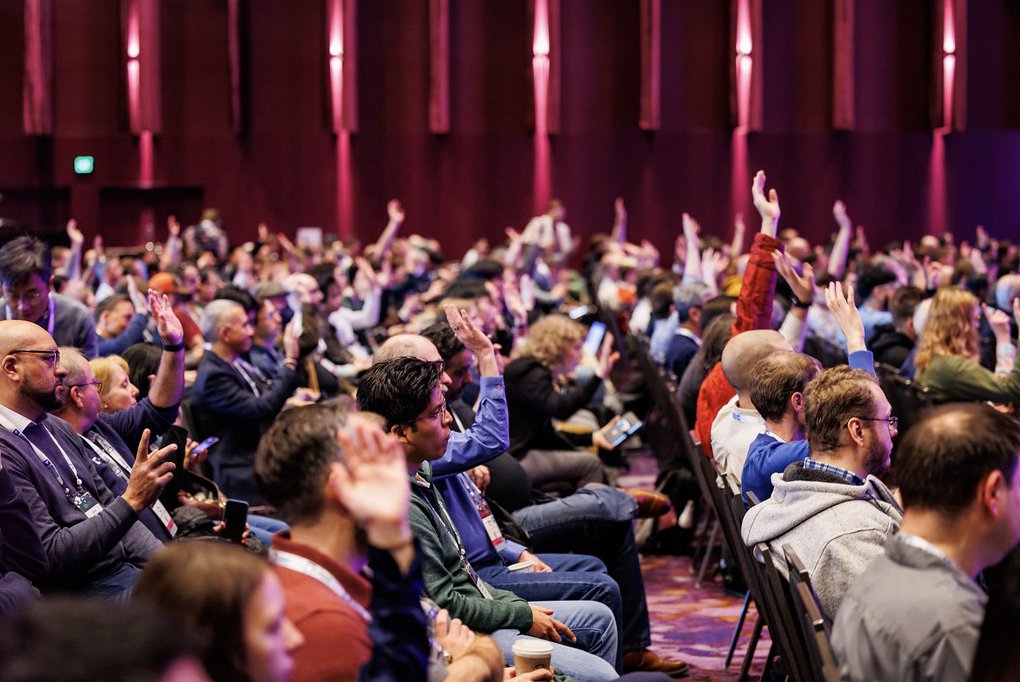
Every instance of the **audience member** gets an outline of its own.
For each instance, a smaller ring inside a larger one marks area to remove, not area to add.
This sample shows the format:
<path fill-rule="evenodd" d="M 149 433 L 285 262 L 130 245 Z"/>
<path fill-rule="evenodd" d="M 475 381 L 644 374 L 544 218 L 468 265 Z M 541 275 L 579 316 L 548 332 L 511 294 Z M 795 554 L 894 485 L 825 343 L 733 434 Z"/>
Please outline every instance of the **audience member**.
<path fill-rule="evenodd" d="M 412 479 L 411 527 L 422 548 L 426 592 L 440 605 L 473 629 L 492 634 L 509 663 L 512 659 L 511 646 L 516 639 L 527 634 L 553 640 L 553 663 L 560 672 L 582 679 L 599 680 L 616 678 L 617 632 L 612 612 L 600 603 L 553 601 L 530 604 L 508 592 L 486 585 L 467 559 L 460 536 L 449 518 L 444 501 L 433 485 L 430 462 L 441 458 L 447 451 L 450 418 L 443 398 L 439 368 L 433 363 L 409 357 L 398 358 L 377 363 L 364 374 L 359 385 L 358 401 L 361 407 L 382 414 L 389 430 L 403 445 Z M 579 650 L 559 643 L 575 644 Z"/>
<path fill-rule="evenodd" d="M 252 345 L 252 325 L 243 307 L 234 301 L 217 300 L 207 305 L 202 321 L 203 333 L 211 349 L 203 358 L 190 398 L 197 429 L 196 438 L 201 439 L 214 435 L 221 438 L 210 458 L 215 481 L 229 497 L 242 499 L 254 504 L 263 503 L 253 475 L 253 461 L 260 437 L 299 385 L 296 371 L 297 335 L 289 327 L 284 339 L 285 359 L 279 373 L 268 384 L 245 358 Z"/>
<path fill-rule="evenodd" d="M 886 540 L 898 530 L 903 514 L 891 491 L 874 475 L 888 469 L 897 420 L 873 376 L 860 370 L 839 366 L 823 372 L 805 388 L 805 421 L 811 456 L 789 465 L 782 475 L 773 478 L 774 491 L 769 499 L 749 509 L 740 530 L 747 546 L 768 542 L 784 573 L 783 548 L 788 543 L 805 563 L 826 619 L 832 621 L 849 587 L 875 557 L 881 554 Z"/>
<path fill-rule="evenodd" d="M 198 633 L 206 645 L 202 661 L 212 680 L 288 682 L 294 667 L 294 655 L 303 644 L 304 638 L 285 613 L 284 593 L 280 582 L 266 561 L 224 542 L 193 540 L 172 544 L 156 555 L 139 578 L 132 595 L 133 602 L 158 608 L 179 618 Z"/>
<path fill-rule="evenodd" d="M 149 394 L 137 403 L 129 392 L 129 405 L 116 404 L 116 409 L 101 410 L 103 381 L 97 379 L 89 362 L 74 349 L 61 348 L 60 365 L 67 371 L 60 396 L 63 405 L 51 412 L 67 422 L 91 451 L 91 459 L 97 471 L 114 494 L 122 494 L 128 485 L 134 463 L 134 455 L 127 443 L 139 442 L 145 429 L 150 429 L 153 437 L 160 437 L 176 419 L 183 394 L 184 374 L 184 352 L 181 326 L 173 312 L 168 299 L 151 292 L 149 303 L 164 345 L 163 357 Z M 165 541 L 174 538 L 177 529 L 166 508 L 157 500 L 150 509 L 143 510 L 139 518 L 157 537 Z M 92 361 L 97 364 L 112 363 L 113 357 Z"/>
<path fill-rule="evenodd" d="M 197 635 L 175 618 L 151 606 L 93 599 L 89 600 L 60 597 L 37 605 L 0 622 L 0 678 L 7 682 L 93 682 L 100 679 L 109 682 L 209 682 L 237 678 L 213 677 L 204 668 L 200 660 L 204 645 Z M 230 653 L 221 650 L 217 655 L 226 658 Z"/>
<path fill-rule="evenodd" d="M 1013 403 L 1020 400 L 1020 365 L 1013 364 L 1017 349 L 1012 342 L 1009 317 L 1005 312 L 981 307 L 973 294 L 964 290 L 943 288 L 933 298 L 920 340 L 915 361 L 917 382 L 926 388 L 931 400 L 938 402 L 973 400 Z M 980 364 L 978 328 L 983 309 L 996 339 L 997 372 L 991 372 Z M 1020 302 L 1013 302 L 1014 314 L 1020 317 Z"/>
<path fill-rule="evenodd" d="M 900 531 L 886 543 L 885 551 L 850 585 L 833 625 L 832 642 L 844 680 L 964 680 L 969 678 L 988 597 L 976 581 L 981 571 L 999 562 L 1020 540 L 1020 477 L 1016 468 L 1020 446 L 1020 428 L 1015 420 L 981 404 L 946 405 L 925 415 L 904 438 L 897 457 L 897 474 L 905 510 Z M 988 653 L 993 658 L 1006 655 L 1002 650 Z"/>
<path fill-rule="evenodd" d="M 0 305 L 4 312 L 3 320 L 21 320 L 35 323 L 44 329 L 60 345 L 80 348 L 89 359 L 97 356 L 97 340 L 94 323 L 87 308 L 74 300 L 51 290 L 51 281 L 52 270 L 49 250 L 45 244 L 29 235 L 12 239 L 0 249 L 0 285 L 3 295 Z"/>
<path fill-rule="evenodd" d="M 305 638 L 305 646 L 296 653 L 294 680 L 330 680 L 422 678 L 425 658 L 425 616 L 418 602 L 422 588 L 420 560 L 412 540 L 408 517 L 409 494 L 405 456 L 397 443 L 383 433 L 373 415 L 346 412 L 343 403 L 296 408 L 281 415 L 262 439 L 256 460 L 256 472 L 262 492 L 292 529 L 275 537 L 271 558 L 283 586 L 287 613 Z"/>
<path fill-rule="evenodd" d="M 161 543 L 139 520 L 139 514 L 157 499 L 161 490 L 172 476 L 173 464 L 163 461 L 174 446 L 148 453 L 149 429 L 143 431 L 127 486 L 117 498 L 96 471 L 80 437 L 61 418 L 47 416 L 46 411 L 61 406 L 60 394 L 67 371 L 59 362 L 59 352 L 51 336 L 37 325 L 22 321 L 0 321 L 0 427 L 0 442 L 4 447 L 4 468 L 9 470 L 21 496 L 30 507 L 33 520 L 49 559 L 49 571 L 41 579 L 44 589 L 67 590 L 115 595 L 122 594 L 132 586 L 140 569 Z"/>

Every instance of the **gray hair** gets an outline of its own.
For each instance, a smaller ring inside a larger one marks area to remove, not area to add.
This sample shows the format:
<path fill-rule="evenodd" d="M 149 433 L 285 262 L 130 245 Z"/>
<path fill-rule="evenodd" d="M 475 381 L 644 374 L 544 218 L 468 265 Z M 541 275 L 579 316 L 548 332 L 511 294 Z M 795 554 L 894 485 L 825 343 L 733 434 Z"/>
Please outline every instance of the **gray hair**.
<path fill-rule="evenodd" d="M 217 299 L 212 301 L 205 307 L 203 316 L 200 323 L 200 329 L 205 340 L 210 343 L 217 341 L 219 330 L 224 326 L 227 316 L 233 312 L 236 308 L 244 309 L 242 305 L 236 301 L 224 299 Z"/>

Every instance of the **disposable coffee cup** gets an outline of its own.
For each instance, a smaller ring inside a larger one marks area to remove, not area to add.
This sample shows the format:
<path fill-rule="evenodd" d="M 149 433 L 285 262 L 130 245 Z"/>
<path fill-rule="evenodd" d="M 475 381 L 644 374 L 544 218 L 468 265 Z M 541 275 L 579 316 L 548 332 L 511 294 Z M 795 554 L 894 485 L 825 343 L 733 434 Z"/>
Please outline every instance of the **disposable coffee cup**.
<path fill-rule="evenodd" d="M 507 570 L 511 572 L 530 573 L 534 572 L 534 562 L 530 561 L 522 561 L 509 566 Z"/>
<path fill-rule="evenodd" d="M 553 646 L 551 642 L 535 639 L 528 639 L 522 638 L 516 640 L 511 648 L 514 655 L 514 665 L 517 675 L 543 669 L 551 669 L 551 658 L 553 650 Z"/>

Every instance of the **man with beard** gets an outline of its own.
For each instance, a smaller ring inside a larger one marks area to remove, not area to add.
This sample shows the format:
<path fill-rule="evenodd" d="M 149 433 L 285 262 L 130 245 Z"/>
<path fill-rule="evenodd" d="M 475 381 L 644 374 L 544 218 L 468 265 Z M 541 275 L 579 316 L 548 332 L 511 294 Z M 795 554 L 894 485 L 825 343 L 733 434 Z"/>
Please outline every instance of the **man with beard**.
<path fill-rule="evenodd" d="M 0 326 L 0 446 L 4 454 L 4 468 L 9 471 L 22 498 L 27 503 L 49 562 L 49 572 L 39 580 L 43 589 L 118 596 L 129 590 L 149 556 L 162 544 L 139 520 L 139 513 L 153 504 L 172 475 L 173 464 L 164 461 L 175 445 L 148 453 L 148 429 L 143 432 L 128 483 L 121 497 L 116 497 L 97 473 L 80 438 L 65 421 L 45 413 L 62 405 L 58 393 L 67 372 L 59 363 L 59 352 L 53 338 L 38 325 L 24 321 L 1 321 Z"/>
<path fill-rule="evenodd" d="M 874 475 L 887 468 L 898 421 L 875 378 L 864 371 L 841 366 L 826 370 L 808 384 L 804 392 L 804 413 L 810 457 L 790 464 L 782 474 L 773 475 L 774 492 L 769 499 L 749 509 L 742 525 L 742 538 L 749 547 L 764 541 L 771 547 L 779 569 L 786 573 L 782 547 L 789 544 L 808 568 L 825 617 L 831 622 L 854 579 L 865 570 L 870 562 L 883 553 L 886 540 L 898 530 L 904 514 L 890 490 Z"/>

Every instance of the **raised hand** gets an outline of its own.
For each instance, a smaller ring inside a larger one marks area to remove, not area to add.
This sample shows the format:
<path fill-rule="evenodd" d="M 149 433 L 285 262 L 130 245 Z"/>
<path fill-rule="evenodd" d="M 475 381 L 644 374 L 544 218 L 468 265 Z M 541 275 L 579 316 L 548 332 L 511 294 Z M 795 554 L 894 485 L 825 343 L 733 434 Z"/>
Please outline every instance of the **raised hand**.
<path fill-rule="evenodd" d="M 997 343 L 1011 343 L 1011 338 L 1010 320 L 1008 314 L 998 309 L 982 304 L 982 310 L 992 331 Z M 1014 301 L 1013 311 L 1016 312 L 1017 308 Z"/>
<path fill-rule="evenodd" d="M 167 219 L 168 233 L 169 238 L 175 239 L 179 238 L 181 229 L 180 223 L 179 223 L 174 215 L 169 215 Z"/>
<path fill-rule="evenodd" d="M 755 176 L 752 185 L 752 196 L 754 205 L 762 219 L 762 225 L 761 232 L 773 237 L 777 235 L 778 223 L 781 212 L 777 193 L 775 189 L 769 190 L 768 196 L 765 196 L 766 176 L 763 170 L 759 170 Z"/>
<path fill-rule="evenodd" d="M 498 376 L 499 370 L 492 342 L 463 309 L 459 311 L 452 305 L 448 304 L 443 307 L 450 326 L 458 340 L 473 354 L 478 364 L 479 373 L 484 376 Z"/>
<path fill-rule="evenodd" d="M 157 324 L 157 330 L 164 345 L 176 345 L 182 343 L 184 334 L 182 324 L 174 312 L 171 302 L 166 294 L 161 294 L 150 288 L 148 294 L 149 309 Z M 129 276 L 129 287 L 133 286 L 133 280 Z"/>
<path fill-rule="evenodd" d="M 847 350 L 848 354 L 866 349 L 864 334 L 864 326 L 854 300 L 854 288 L 852 284 L 847 287 L 848 295 L 844 296 L 842 287 L 837 282 L 831 282 L 825 292 L 825 299 L 828 307 L 846 338 Z"/>
<path fill-rule="evenodd" d="M 852 222 L 847 212 L 845 204 L 840 200 L 836 200 L 833 206 L 833 216 L 838 226 L 841 231 L 852 232 Z"/>
<path fill-rule="evenodd" d="M 797 301 L 808 304 L 814 300 L 815 282 L 815 277 L 812 266 L 808 263 L 803 263 L 803 274 L 798 274 L 794 266 L 792 257 L 785 252 L 775 251 L 772 254 L 778 272 L 789 285 Z"/>
<path fill-rule="evenodd" d="M 337 437 L 346 462 L 332 465 L 328 485 L 365 533 L 370 544 L 380 549 L 390 549 L 407 544 L 411 539 L 408 511 L 410 502 L 410 490 L 407 475 L 407 461 L 403 450 L 398 442 L 386 434 L 378 425 L 354 416 L 346 428 L 339 431 Z"/>
<path fill-rule="evenodd" d="M 136 453 L 136 459 L 131 471 L 127 486 L 122 496 L 137 513 L 152 505 L 158 498 L 166 484 L 172 479 L 175 466 L 172 462 L 164 461 L 168 455 L 177 449 L 176 444 L 171 444 L 149 454 L 150 429 L 144 429 Z"/>
<path fill-rule="evenodd" d="M 400 223 L 404 222 L 406 215 L 404 210 L 400 203 L 397 199 L 391 199 L 387 204 L 387 211 L 388 217 L 391 222 Z"/>
<path fill-rule="evenodd" d="M 130 275 L 126 276 L 128 295 L 135 309 L 136 314 L 147 314 L 149 311 L 149 306 L 147 296 L 142 294 L 138 289 L 134 276 Z"/>
<path fill-rule="evenodd" d="M 78 227 L 77 221 L 72 218 L 67 221 L 66 228 L 66 232 L 72 245 L 76 245 L 79 246 L 84 243 L 84 234 Z"/>

